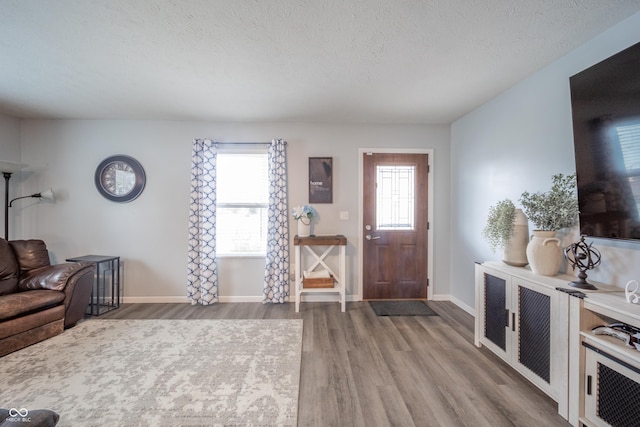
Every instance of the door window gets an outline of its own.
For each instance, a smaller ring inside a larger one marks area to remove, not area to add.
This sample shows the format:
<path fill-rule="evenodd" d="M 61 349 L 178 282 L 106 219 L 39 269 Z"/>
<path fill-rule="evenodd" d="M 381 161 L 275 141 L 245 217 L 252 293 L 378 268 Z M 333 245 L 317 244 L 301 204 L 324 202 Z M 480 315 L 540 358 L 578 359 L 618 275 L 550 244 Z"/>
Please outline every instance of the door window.
<path fill-rule="evenodd" d="M 376 191 L 376 224 L 378 230 L 415 230 L 415 225 L 414 217 L 415 215 L 415 166 L 406 166 L 378 165 L 376 169 L 377 186 Z"/>

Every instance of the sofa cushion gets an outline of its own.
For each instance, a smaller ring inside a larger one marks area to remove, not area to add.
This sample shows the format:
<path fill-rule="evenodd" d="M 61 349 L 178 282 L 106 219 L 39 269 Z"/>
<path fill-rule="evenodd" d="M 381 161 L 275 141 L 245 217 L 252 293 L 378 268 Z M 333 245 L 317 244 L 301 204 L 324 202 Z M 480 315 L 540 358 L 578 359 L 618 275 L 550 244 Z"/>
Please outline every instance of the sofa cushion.
<path fill-rule="evenodd" d="M 0 295 L 3 295 L 16 292 L 18 289 L 18 265 L 13 251 L 9 243 L 5 239 L 0 239 Z"/>
<path fill-rule="evenodd" d="M 43 240 L 14 240 L 9 242 L 15 254 L 21 273 L 24 272 L 50 265 L 50 261 L 48 251 Z"/>
<path fill-rule="evenodd" d="M 12 293 L 18 291 L 18 285 L 17 287 L 18 282 L 17 278 L 12 278 L 10 279 L 0 280 L 0 296 Z"/>
<path fill-rule="evenodd" d="M 64 301 L 65 295 L 63 292 L 48 290 L 34 290 L 32 291 L 20 292 L 7 295 L 0 297 L 0 321 L 12 318 L 16 316 L 26 314 L 33 311 L 60 304 Z"/>
<path fill-rule="evenodd" d="M 8 336 L 0 341 L 0 361 L 2 360 L 1 357 L 8 354 L 45 340 L 60 334 L 64 332 L 64 318 L 60 318 L 60 319 L 23 332 Z M 64 313 L 64 306 L 58 306 L 45 311 L 56 310 L 60 310 Z"/>
<path fill-rule="evenodd" d="M 0 347 L 7 347 L 6 338 L 30 331 L 34 331 L 44 325 L 51 324 L 58 321 L 64 321 L 65 317 L 65 306 L 61 304 L 53 307 L 35 311 L 27 315 L 18 316 L 11 319 L 7 319 L 0 321 Z"/>

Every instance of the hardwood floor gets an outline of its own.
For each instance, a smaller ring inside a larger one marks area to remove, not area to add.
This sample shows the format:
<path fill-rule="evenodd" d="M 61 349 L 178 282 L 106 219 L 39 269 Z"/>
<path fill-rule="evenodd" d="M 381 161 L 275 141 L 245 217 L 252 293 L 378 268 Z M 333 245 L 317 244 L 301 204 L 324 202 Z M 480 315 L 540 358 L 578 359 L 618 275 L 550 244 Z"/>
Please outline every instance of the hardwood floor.
<path fill-rule="evenodd" d="M 439 315 L 426 317 L 377 317 L 367 302 L 347 303 L 347 311 L 343 314 L 338 303 L 305 303 L 300 305 L 300 313 L 295 313 L 293 304 L 225 303 L 205 307 L 186 304 L 126 304 L 100 318 L 124 319 L 143 318 L 188 319 L 216 318 L 225 319 L 304 318 L 303 349 L 299 404 L 299 426 L 492 426 L 570 426 L 557 413 L 557 405 L 550 399 L 490 352 L 473 346 L 473 317 L 450 302 L 428 302 Z"/>

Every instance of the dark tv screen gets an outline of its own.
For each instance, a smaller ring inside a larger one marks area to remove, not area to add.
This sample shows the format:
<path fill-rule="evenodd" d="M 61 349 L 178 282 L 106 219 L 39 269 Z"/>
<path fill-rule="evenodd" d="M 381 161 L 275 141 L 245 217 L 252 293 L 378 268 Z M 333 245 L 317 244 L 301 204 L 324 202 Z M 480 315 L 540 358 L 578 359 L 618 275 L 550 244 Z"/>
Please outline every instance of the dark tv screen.
<path fill-rule="evenodd" d="M 621 239 L 640 239 L 640 42 L 571 77 L 570 83 L 578 195 L 580 210 L 580 230 L 582 234 L 594 237 Z"/>

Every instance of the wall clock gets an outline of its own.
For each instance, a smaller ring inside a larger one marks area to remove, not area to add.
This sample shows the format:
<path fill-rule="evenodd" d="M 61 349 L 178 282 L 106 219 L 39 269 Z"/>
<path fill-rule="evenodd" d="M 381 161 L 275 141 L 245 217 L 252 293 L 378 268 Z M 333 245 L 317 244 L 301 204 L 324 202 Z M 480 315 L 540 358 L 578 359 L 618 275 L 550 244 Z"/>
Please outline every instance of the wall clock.
<path fill-rule="evenodd" d="M 103 160 L 98 166 L 95 173 L 95 184 L 99 192 L 107 199 L 117 202 L 128 202 L 137 198 L 142 192 L 146 182 L 146 178 L 144 170 L 139 162 L 130 156 L 122 155 L 114 155 Z"/>

